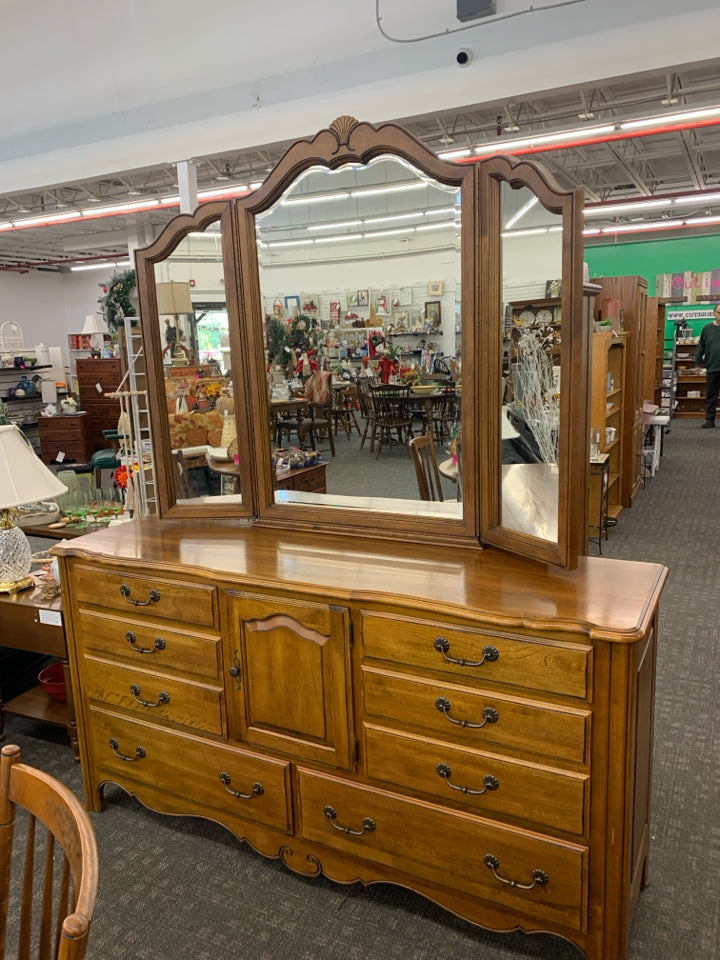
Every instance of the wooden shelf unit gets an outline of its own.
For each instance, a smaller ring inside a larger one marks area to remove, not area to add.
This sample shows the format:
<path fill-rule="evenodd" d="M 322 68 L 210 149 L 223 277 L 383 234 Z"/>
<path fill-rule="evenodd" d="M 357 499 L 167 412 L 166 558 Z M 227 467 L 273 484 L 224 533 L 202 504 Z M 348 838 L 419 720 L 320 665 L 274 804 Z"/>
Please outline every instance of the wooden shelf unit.
<path fill-rule="evenodd" d="M 680 341 L 676 341 L 674 359 L 675 387 L 675 416 L 685 418 L 704 419 L 706 403 L 706 374 L 695 372 L 697 367 L 695 356 L 697 348 L 697 343 L 687 343 Z M 698 392 L 697 398 L 688 394 Z"/>
<path fill-rule="evenodd" d="M 626 391 L 626 350 L 629 337 L 628 333 L 618 334 L 594 333 L 593 338 L 591 415 L 591 428 L 600 431 L 600 452 L 609 454 L 608 505 L 608 516 L 616 518 L 623 508 L 622 488 L 623 484 L 623 458 Z M 589 507 L 590 515 L 597 516 L 600 508 L 591 495 Z M 615 439 L 608 443 L 606 439 L 606 430 L 609 426 L 616 429 Z M 609 375 L 612 379 L 612 388 L 608 389 Z"/>
<path fill-rule="evenodd" d="M 664 299 L 657 297 L 648 297 L 647 301 L 645 333 L 645 355 L 643 389 L 643 397 L 645 401 L 652 402 L 658 406 L 662 406 L 663 368 L 665 346 L 666 304 Z"/>

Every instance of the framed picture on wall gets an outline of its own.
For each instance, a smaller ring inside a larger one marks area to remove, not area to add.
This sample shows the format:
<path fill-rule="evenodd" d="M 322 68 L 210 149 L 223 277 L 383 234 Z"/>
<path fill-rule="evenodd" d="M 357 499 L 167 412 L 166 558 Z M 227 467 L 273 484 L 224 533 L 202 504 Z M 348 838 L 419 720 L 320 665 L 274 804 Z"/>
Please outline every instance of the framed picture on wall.
<path fill-rule="evenodd" d="M 319 296 L 316 294 L 303 293 L 300 298 L 301 308 L 301 313 L 308 316 L 317 316 L 319 308 Z"/>
<path fill-rule="evenodd" d="M 428 284 L 428 295 L 433 296 L 441 296 L 443 293 L 444 284 L 443 281 L 430 281 Z"/>
<path fill-rule="evenodd" d="M 285 296 L 284 300 L 285 306 L 285 315 L 290 318 L 293 318 L 300 313 L 300 297 L 297 295 L 292 295 L 288 296 Z"/>
<path fill-rule="evenodd" d="M 560 297 L 562 294 L 562 280 L 550 280 L 546 281 L 546 288 L 545 297 L 548 298 Z"/>
<path fill-rule="evenodd" d="M 357 306 L 369 306 L 369 293 L 367 289 L 362 290 L 357 290 Z"/>
<path fill-rule="evenodd" d="M 441 321 L 441 301 L 425 301 L 425 317 L 427 322 L 432 323 L 433 329 L 439 329 Z"/>

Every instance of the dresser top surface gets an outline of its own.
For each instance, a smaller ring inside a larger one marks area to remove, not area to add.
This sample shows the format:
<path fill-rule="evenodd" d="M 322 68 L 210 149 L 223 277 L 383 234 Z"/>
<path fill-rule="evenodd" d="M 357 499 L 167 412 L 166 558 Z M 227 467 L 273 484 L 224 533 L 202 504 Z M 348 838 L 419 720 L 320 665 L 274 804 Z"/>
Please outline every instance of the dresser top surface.
<path fill-rule="evenodd" d="M 188 576 L 211 574 L 223 579 L 241 578 L 262 586 L 315 594 L 320 590 L 342 599 L 369 600 L 425 608 L 428 614 L 480 615 L 510 625 L 579 632 L 601 639 L 633 641 L 640 638 L 648 627 L 668 573 L 663 565 L 582 556 L 575 572 L 491 549 L 477 550 L 383 541 L 379 539 L 344 538 L 235 521 L 171 521 L 152 517 L 127 522 L 54 546 L 53 553 L 106 563 L 114 561 L 150 567 L 156 572 Z"/>

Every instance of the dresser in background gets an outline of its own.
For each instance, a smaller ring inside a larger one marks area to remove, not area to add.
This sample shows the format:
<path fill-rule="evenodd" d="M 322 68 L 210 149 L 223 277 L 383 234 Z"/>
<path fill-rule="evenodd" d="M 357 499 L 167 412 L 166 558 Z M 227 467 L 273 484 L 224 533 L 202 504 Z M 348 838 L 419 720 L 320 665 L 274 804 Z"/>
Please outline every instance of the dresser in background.
<path fill-rule="evenodd" d="M 117 388 L 122 380 L 122 367 L 120 359 L 77 359 L 76 366 L 79 398 L 82 409 L 88 415 L 88 434 L 92 452 L 105 448 L 109 445 L 102 431 L 106 430 L 116 430 L 120 414 L 120 401 L 106 396 Z"/>
<path fill-rule="evenodd" d="M 47 464 L 57 461 L 83 463 L 90 461 L 93 452 L 89 436 L 89 414 L 84 411 L 73 414 L 67 414 L 51 417 L 38 417 L 38 424 L 42 461 Z"/>

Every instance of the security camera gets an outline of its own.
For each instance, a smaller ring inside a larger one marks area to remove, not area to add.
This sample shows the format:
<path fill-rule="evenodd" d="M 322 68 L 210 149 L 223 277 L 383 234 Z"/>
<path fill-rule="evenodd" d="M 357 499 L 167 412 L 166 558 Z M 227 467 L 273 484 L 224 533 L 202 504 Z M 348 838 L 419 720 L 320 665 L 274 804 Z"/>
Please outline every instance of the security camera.
<path fill-rule="evenodd" d="M 467 67 L 471 62 L 473 58 L 472 50 L 465 48 L 461 48 L 456 55 L 456 62 L 461 67 Z"/>

